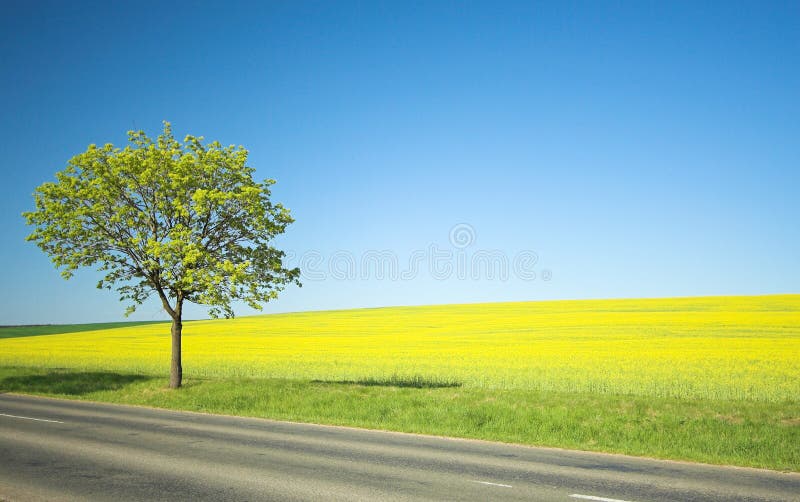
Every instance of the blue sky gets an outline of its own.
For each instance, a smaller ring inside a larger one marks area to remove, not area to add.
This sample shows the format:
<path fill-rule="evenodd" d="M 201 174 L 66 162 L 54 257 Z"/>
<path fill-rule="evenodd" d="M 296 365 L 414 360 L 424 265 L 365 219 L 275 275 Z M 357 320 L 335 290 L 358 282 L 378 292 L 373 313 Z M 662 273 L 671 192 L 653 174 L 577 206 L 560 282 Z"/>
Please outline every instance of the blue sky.
<path fill-rule="evenodd" d="M 121 320 L 124 308 L 113 293 L 94 289 L 98 275 L 89 269 L 64 282 L 43 253 L 23 239 L 29 233 L 19 213 L 32 208 L 32 191 L 91 143 L 124 144 L 127 130 L 142 129 L 157 135 L 163 119 L 171 121 L 178 136 L 189 133 L 248 147 L 258 176 L 278 179 L 273 196 L 291 209 L 297 221 L 278 242 L 307 273 L 303 289 L 291 288 L 264 310 L 268 312 L 393 305 L 575 298 L 800 293 L 800 32 L 800 3 L 594 2 L 513 3 L 391 2 L 328 3 L 10 2 L 0 3 L 0 81 L 3 187 L 0 214 L 5 285 L 0 293 L 0 324 Z M 379 254 L 399 267 L 395 277 L 364 265 Z M 156 302 L 144 304 L 132 319 L 165 319 Z M 452 274 L 430 270 L 435 252 L 452 266 Z M 514 270 L 519 256 L 538 258 L 525 262 L 524 273 Z M 189 308 L 187 317 L 204 318 L 204 308 Z M 450 242 L 453 228 L 468 240 Z M 495 259 L 491 268 L 476 257 Z"/>

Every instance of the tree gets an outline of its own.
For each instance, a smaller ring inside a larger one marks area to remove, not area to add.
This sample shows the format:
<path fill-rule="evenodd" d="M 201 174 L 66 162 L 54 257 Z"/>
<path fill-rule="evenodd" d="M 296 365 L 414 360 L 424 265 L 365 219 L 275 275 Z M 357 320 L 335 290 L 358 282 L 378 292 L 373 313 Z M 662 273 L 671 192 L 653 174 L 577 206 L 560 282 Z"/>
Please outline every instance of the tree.
<path fill-rule="evenodd" d="M 126 316 L 154 293 L 172 319 L 170 388 L 180 388 L 182 380 L 181 345 L 183 302 L 208 305 L 211 317 L 233 317 L 233 301 L 242 301 L 259 310 L 261 303 L 274 299 L 287 284 L 298 283 L 299 270 L 284 267 L 285 253 L 272 246 L 271 241 L 293 221 L 287 208 L 270 200 L 270 187 L 275 181 L 254 182 L 254 168 L 247 166 L 248 151 L 242 147 L 223 147 L 218 141 L 203 145 L 203 137 L 186 136 L 182 144 L 173 137 L 170 124 L 165 121 L 163 132 L 154 142 L 142 131 L 128 133 L 130 144 L 121 150 L 108 143 L 101 147 L 90 145 L 86 151 L 73 157 L 64 170 L 56 173 L 56 182 L 43 183 L 34 193 L 36 210 L 22 214 L 35 229 L 26 239 L 34 242 L 50 257 L 65 279 L 69 279 L 77 268 L 96 265 L 105 274 L 96 287 L 117 290 L 121 300 L 129 303 Z"/>

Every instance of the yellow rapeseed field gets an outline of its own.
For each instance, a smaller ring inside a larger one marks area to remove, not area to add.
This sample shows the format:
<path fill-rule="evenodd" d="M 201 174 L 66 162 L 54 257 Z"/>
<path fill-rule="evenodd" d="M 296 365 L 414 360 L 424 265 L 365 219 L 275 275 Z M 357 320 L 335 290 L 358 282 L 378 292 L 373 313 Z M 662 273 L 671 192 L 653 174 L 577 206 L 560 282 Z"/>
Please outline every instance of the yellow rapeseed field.
<path fill-rule="evenodd" d="M 735 400 L 796 401 L 800 395 L 800 294 L 775 296 L 530 302 L 403 307 L 266 315 L 234 319 L 186 322 L 184 326 L 184 373 L 189 377 L 241 376 L 353 381 L 368 378 L 419 377 L 489 388 L 518 388 Z M 169 371 L 169 324 L 153 324 L 66 334 L 0 339 L 0 365 L 113 370 L 163 375 Z"/>

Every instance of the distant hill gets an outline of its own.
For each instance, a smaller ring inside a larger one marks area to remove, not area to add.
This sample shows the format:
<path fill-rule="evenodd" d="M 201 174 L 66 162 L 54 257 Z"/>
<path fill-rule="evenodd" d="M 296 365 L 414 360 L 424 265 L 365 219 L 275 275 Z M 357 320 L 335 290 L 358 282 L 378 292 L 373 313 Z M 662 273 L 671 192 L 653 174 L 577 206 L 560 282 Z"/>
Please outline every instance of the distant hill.
<path fill-rule="evenodd" d="M 130 322 L 94 323 L 78 324 L 65 324 L 61 325 L 57 324 L 27 325 L 0 326 L 0 339 L 46 335 L 69 333 L 128 327 L 132 326 L 163 323 L 169 321 L 132 321 Z"/>

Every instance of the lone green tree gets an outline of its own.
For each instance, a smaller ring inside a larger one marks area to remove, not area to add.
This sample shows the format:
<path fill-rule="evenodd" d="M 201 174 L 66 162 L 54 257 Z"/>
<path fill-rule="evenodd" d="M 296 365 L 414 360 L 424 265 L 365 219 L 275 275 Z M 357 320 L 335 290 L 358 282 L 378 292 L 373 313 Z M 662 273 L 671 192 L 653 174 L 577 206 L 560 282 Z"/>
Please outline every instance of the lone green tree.
<path fill-rule="evenodd" d="M 218 142 L 203 144 L 203 137 L 186 136 L 182 144 L 173 137 L 170 124 L 165 121 L 163 131 L 154 142 L 142 131 L 128 133 L 130 144 L 123 149 L 107 144 L 101 147 L 90 145 L 86 151 L 73 157 L 53 181 L 35 188 L 35 210 L 22 214 L 35 229 L 26 239 L 34 242 L 49 256 L 67 280 L 77 268 L 95 266 L 105 274 L 96 287 L 117 290 L 128 305 L 126 316 L 151 295 L 156 295 L 172 319 L 170 388 L 179 388 L 182 382 L 181 343 L 183 306 L 186 301 L 208 306 L 211 317 L 233 317 L 233 301 L 242 301 L 257 310 L 291 283 L 299 284 L 299 269 L 284 266 L 285 254 L 271 243 L 293 221 L 287 208 L 270 200 L 270 187 L 275 180 L 253 181 L 254 168 L 247 166 L 248 151 L 242 147 L 223 146 Z"/>

